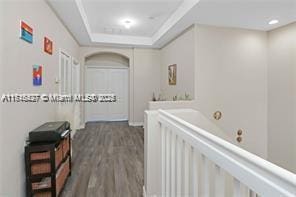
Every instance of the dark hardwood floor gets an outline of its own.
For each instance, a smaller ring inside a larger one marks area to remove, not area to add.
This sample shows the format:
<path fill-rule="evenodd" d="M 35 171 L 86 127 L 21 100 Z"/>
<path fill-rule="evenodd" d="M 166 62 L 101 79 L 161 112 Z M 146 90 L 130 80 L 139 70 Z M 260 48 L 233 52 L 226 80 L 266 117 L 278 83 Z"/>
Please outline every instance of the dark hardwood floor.
<path fill-rule="evenodd" d="M 144 176 L 144 132 L 142 127 L 129 127 L 127 122 L 93 122 L 91 123 L 87 123 L 86 128 L 77 132 L 72 142 L 73 149 L 72 164 L 72 174 L 69 178 L 61 196 L 64 197 L 141 197 L 143 192 Z"/>

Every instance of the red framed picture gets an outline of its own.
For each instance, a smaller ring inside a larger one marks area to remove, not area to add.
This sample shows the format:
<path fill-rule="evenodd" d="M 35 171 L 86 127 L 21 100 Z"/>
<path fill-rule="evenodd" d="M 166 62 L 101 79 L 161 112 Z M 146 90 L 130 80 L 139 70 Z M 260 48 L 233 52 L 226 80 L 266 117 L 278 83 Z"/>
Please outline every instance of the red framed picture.
<path fill-rule="evenodd" d="M 44 38 L 44 51 L 49 54 L 52 55 L 53 51 L 53 43 L 49 38 L 45 37 Z"/>

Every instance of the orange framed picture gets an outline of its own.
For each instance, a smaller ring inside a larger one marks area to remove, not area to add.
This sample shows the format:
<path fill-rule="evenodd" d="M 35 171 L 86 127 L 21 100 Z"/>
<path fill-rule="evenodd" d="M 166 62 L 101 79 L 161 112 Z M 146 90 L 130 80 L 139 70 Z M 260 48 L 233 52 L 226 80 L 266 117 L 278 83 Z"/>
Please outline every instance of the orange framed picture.
<path fill-rule="evenodd" d="M 44 38 L 44 52 L 48 53 L 48 54 L 52 55 L 53 51 L 53 43 L 49 38 L 45 37 Z"/>

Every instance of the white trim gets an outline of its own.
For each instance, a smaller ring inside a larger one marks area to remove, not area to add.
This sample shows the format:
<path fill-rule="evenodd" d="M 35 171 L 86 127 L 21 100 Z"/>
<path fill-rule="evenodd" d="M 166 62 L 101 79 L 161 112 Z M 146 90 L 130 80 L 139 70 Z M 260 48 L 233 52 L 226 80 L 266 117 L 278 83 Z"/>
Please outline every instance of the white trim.
<path fill-rule="evenodd" d="M 152 46 L 153 44 L 152 38 L 150 37 L 131 36 L 123 35 L 114 35 L 98 33 L 93 33 L 92 32 L 91 37 L 92 42 L 101 43 L 115 44 L 130 45 L 139 45 Z"/>
<path fill-rule="evenodd" d="M 146 190 L 145 191 L 145 186 L 143 186 L 143 197 L 147 197 Z"/>
<path fill-rule="evenodd" d="M 81 125 L 80 125 L 79 129 L 85 129 L 85 123 Z"/>
<path fill-rule="evenodd" d="M 152 43 L 154 44 L 160 39 L 175 25 L 181 20 L 181 18 L 185 16 L 195 5 L 199 3 L 200 0 L 184 0 L 180 6 L 167 20 L 162 26 L 152 37 Z"/>
<path fill-rule="evenodd" d="M 296 175 L 261 158 L 214 135 L 209 132 L 191 124 L 180 118 L 168 112 L 169 111 L 158 110 L 159 115 L 158 120 L 162 127 L 166 127 L 168 131 L 173 130 L 175 134 L 201 153 L 205 157 L 210 160 L 222 169 L 226 171 L 237 180 L 261 196 L 267 196 L 271 197 L 286 196 L 290 197 L 295 196 L 296 188 Z"/>
<path fill-rule="evenodd" d="M 142 122 L 129 122 L 131 121 L 128 122 L 129 126 L 142 126 L 145 124 Z"/>
<path fill-rule="evenodd" d="M 86 68 L 89 69 L 89 68 L 92 69 L 129 69 L 129 67 L 123 66 L 108 66 L 94 65 L 87 65 Z"/>
<path fill-rule="evenodd" d="M 193 7 L 198 4 L 200 0 L 184 0 L 180 5 L 171 15 L 164 23 L 159 29 L 152 37 L 131 36 L 125 35 L 113 35 L 101 33 L 92 33 L 85 9 L 81 0 L 75 0 L 76 5 L 85 27 L 91 42 L 95 43 L 108 44 L 116 44 L 134 46 L 146 46 L 151 47 L 155 46 L 160 39 L 165 36 L 167 32 L 175 26 Z"/>
<path fill-rule="evenodd" d="M 81 0 L 75 0 L 75 2 L 78 8 L 79 12 L 84 24 L 87 31 L 88 35 L 90 39 L 91 40 L 92 40 L 91 35 L 92 35 L 91 32 L 90 26 L 88 21 L 86 13 Z"/>

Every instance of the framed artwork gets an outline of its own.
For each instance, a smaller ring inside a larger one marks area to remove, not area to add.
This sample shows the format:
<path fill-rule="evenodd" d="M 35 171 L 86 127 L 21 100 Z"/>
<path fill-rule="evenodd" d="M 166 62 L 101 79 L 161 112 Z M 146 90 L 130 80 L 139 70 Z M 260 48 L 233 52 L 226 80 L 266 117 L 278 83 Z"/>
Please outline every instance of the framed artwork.
<path fill-rule="evenodd" d="M 175 64 L 168 66 L 168 77 L 169 85 L 176 85 L 176 79 L 177 65 Z"/>
<path fill-rule="evenodd" d="M 21 21 L 20 24 L 20 38 L 29 43 L 33 43 L 33 29 L 27 24 L 23 21 Z"/>
<path fill-rule="evenodd" d="M 53 49 L 53 43 L 49 38 L 45 37 L 44 38 L 44 52 L 48 53 L 48 54 L 52 55 Z"/>
<path fill-rule="evenodd" d="M 42 84 L 42 66 L 40 65 L 33 65 L 33 85 L 36 86 L 41 86 Z"/>

